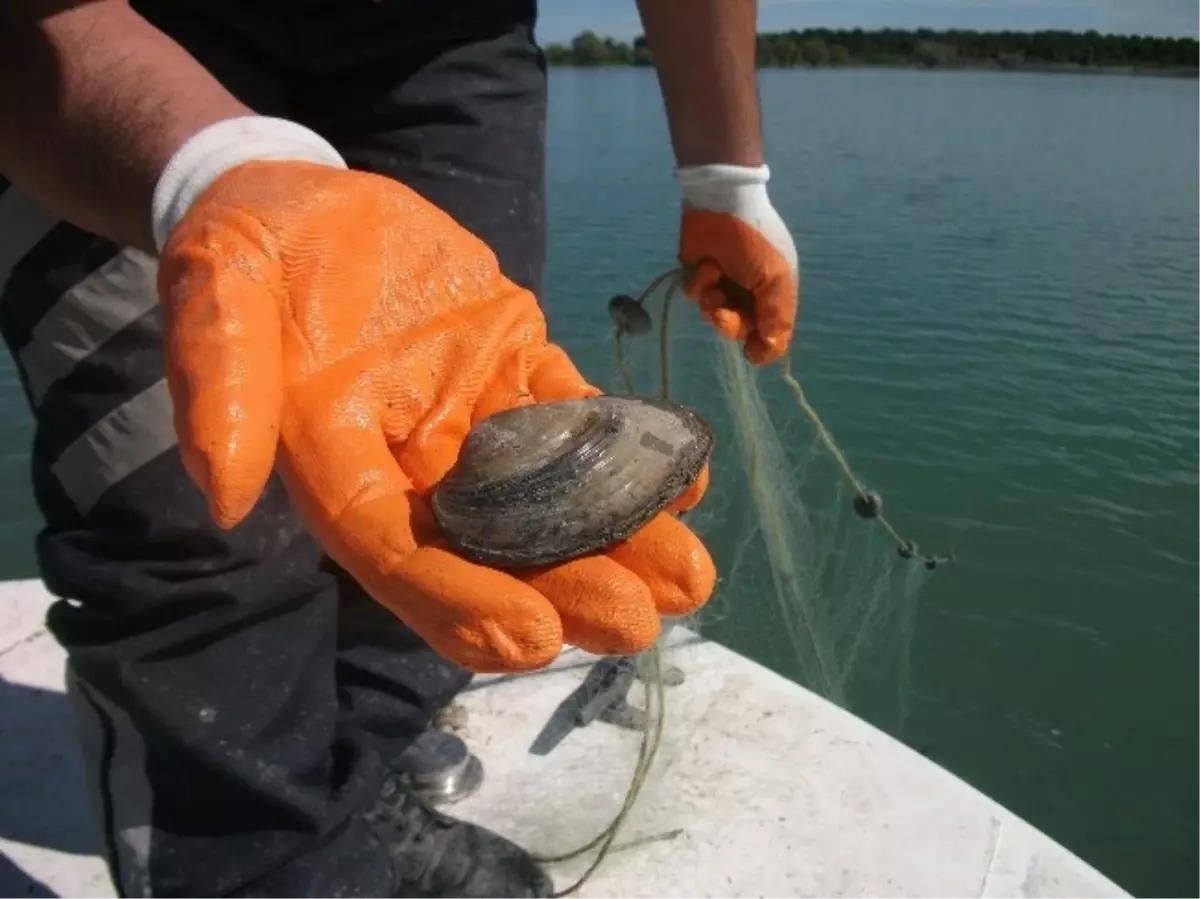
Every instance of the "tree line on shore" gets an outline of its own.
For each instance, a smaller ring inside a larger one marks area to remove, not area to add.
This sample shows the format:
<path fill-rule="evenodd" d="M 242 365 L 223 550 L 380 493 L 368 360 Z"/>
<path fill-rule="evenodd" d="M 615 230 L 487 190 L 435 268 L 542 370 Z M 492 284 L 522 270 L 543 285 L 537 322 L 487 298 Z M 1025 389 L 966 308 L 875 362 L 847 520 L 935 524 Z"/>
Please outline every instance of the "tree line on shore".
<path fill-rule="evenodd" d="M 872 66 L 1036 68 L 1117 68 L 1122 69 L 1196 71 L 1200 60 L 1197 39 L 1112 35 L 1095 32 L 1042 31 L 1030 32 L 1008 31 L 984 32 L 964 30 L 832 29 L 818 28 L 758 34 L 756 54 L 759 67 Z M 596 66 L 609 65 L 651 65 L 653 56 L 643 35 L 628 43 L 588 31 L 579 34 L 568 44 L 551 43 L 544 48 L 550 65 Z"/>

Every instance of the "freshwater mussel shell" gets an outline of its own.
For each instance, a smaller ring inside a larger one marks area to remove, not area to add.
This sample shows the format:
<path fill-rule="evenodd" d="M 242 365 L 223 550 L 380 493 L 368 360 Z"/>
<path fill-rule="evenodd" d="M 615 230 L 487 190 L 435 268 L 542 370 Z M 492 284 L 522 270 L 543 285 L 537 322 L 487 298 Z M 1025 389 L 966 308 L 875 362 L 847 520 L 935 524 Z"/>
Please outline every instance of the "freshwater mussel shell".
<path fill-rule="evenodd" d="M 585 399 L 529 405 L 503 411 L 475 424 L 464 443 L 456 464 L 433 492 L 432 508 L 448 544 L 459 554 L 488 566 L 517 568 L 552 564 L 601 551 L 635 533 L 694 483 L 711 455 L 712 433 L 703 418 L 685 407 L 662 400 L 603 396 Z"/>

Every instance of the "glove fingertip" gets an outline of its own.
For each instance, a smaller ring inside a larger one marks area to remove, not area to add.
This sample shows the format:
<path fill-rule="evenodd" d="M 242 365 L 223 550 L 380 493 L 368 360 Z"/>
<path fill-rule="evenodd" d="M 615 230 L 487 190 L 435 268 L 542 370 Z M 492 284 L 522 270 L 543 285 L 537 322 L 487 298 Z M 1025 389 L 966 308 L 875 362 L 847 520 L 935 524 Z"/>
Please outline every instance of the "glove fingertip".
<path fill-rule="evenodd" d="M 270 467 L 261 473 L 238 473 L 242 476 L 235 479 L 227 477 L 215 487 L 211 495 L 210 506 L 214 521 L 224 529 L 231 529 L 245 519 L 256 505 L 264 490 L 270 475 Z"/>
<path fill-rule="evenodd" d="M 188 439 L 185 431 L 181 444 L 184 467 L 189 476 L 207 499 L 211 519 L 223 530 L 233 529 L 252 511 L 264 489 L 273 469 L 274 451 L 254 453 L 254 458 L 239 457 L 226 446 L 221 454 L 203 451 Z"/>
<path fill-rule="evenodd" d="M 621 655 L 639 652 L 649 648 L 659 636 L 661 625 L 649 586 L 634 574 L 602 554 L 580 558 L 519 575 L 524 581 L 544 595 L 560 614 L 563 630 L 563 640 L 586 651 L 601 655 Z"/>
<path fill-rule="evenodd" d="M 680 520 L 665 512 L 654 519 L 628 540 L 609 549 L 609 556 L 638 575 L 649 587 L 659 613 L 663 615 L 680 616 L 691 614 L 708 602 L 715 590 L 717 575 L 715 563 L 701 539 Z"/>
<path fill-rule="evenodd" d="M 676 500 L 669 504 L 666 511 L 676 514 L 680 514 L 689 511 L 699 505 L 706 493 L 710 482 L 710 467 L 706 465 L 694 481 Z"/>
<path fill-rule="evenodd" d="M 762 298 L 756 302 L 755 328 L 756 334 L 756 353 L 765 362 L 775 361 L 786 352 L 794 332 L 798 315 L 799 295 L 797 282 L 789 275 L 777 277 L 768 283 L 762 291 Z"/>
<path fill-rule="evenodd" d="M 221 498 L 212 498 L 209 502 L 210 515 L 217 526 L 223 530 L 231 530 L 243 521 L 258 500 L 257 495 L 247 501 L 240 498 L 232 500 Z"/>
<path fill-rule="evenodd" d="M 706 314 L 709 321 L 721 336 L 731 340 L 740 341 L 746 339 L 752 331 L 752 325 L 743 315 L 736 310 L 727 308 L 717 308 Z"/>
<path fill-rule="evenodd" d="M 744 346 L 744 356 L 751 364 L 760 367 L 773 363 L 783 357 L 787 351 L 790 341 L 782 337 L 770 336 L 765 337 L 757 332 L 749 335 L 746 339 Z"/>
<path fill-rule="evenodd" d="M 439 545 L 426 545 L 415 550 L 398 564 L 390 577 L 369 574 L 362 579 L 372 594 L 441 654 L 475 673 L 526 671 L 546 667 L 560 654 L 563 640 L 562 624 L 553 606 L 534 588 L 505 572 L 475 564 Z"/>

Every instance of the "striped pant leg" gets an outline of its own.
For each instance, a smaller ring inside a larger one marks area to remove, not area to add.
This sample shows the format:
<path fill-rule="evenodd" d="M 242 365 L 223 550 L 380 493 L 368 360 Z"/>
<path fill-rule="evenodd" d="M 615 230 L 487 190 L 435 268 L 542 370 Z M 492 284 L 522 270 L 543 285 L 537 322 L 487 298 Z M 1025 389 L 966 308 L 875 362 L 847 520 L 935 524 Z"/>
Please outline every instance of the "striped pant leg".
<path fill-rule="evenodd" d="M 339 724 L 336 666 L 339 602 L 337 581 L 318 545 L 306 534 L 276 479 L 245 523 L 226 533 L 212 525 L 204 499 L 185 474 L 174 436 L 171 401 L 163 380 L 162 323 L 155 297 L 156 260 L 51 219 L 13 187 L 0 192 L 0 325 L 35 420 L 32 482 L 46 525 L 37 538 L 38 563 L 49 589 L 62 599 L 49 612 L 48 625 L 69 655 L 69 681 L 103 843 L 115 883 L 122 894 L 382 895 L 390 888 L 390 864 L 358 814 L 374 797 L 382 771 L 377 755 Z"/>
<path fill-rule="evenodd" d="M 391 887 L 387 859 L 357 814 L 375 794 L 382 770 L 375 746 L 397 753 L 469 678 L 370 600 L 306 535 L 274 478 L 249 519 L 228 533 L 212 526 L 204 500 L 184 473 L 175 443 L 170 398 L 163 379 L 161 319 L 155 300 L 155 260 L 56 221 L 0 178 L 0 325 L 36 423 L 31 464 L 36 499 L 47 525 L 36 540 L 40 572 L 52 592 L 64 598 L 50 610 L 49 626 L 69 654 L 69 685 L 109 867 L 121 894 L 382 895 Z M 287 116 L 290 87 L 269 54 L 223 24 L 180 3 L 137 0 L 137 10 L 177 40 L 229 88 L 260 113 Z"/>

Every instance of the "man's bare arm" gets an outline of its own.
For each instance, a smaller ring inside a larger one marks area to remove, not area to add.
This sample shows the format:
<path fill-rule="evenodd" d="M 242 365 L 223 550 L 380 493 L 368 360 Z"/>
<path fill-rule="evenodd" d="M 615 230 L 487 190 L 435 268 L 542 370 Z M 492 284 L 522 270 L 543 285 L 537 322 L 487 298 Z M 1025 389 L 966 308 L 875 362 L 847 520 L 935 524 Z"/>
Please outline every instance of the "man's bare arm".
<path fill-rule="evenodd" d="M 664 97 L 676 159 L 681 166 L 721 163 L 755 166 L 764 163 L 756 84 L 755 55 L 757 12 L 756 0 L 638 0 L 638 6 Z"/>
<path fill-rule="evenodd" d="M 4 70 L 0 82 L 0 172 L 61 218 L 99 235 L 152 252 L 151 199 L 156 181 L 172 154 L 193 134 L 213 122 L 251 113 L 181 47 L 132 10 L 125 0 L 3 0 L 0 4 L 0 56 Z"/>

